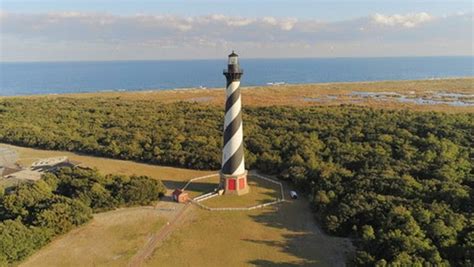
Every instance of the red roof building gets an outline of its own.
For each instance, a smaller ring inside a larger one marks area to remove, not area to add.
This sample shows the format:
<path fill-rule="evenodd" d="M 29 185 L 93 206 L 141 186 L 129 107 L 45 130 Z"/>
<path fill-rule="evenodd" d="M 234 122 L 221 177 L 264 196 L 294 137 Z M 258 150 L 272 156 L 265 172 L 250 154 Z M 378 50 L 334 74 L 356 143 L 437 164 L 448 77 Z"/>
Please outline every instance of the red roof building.
<path fill-rule="evenodd" d="M 175 189 L 172 194 L 173 200 L 179 203 L 184 203 L 188 201 L 189 199 L 189 197 L 188 193 L 183 191 L 184 190 L 179 189 Z"/>

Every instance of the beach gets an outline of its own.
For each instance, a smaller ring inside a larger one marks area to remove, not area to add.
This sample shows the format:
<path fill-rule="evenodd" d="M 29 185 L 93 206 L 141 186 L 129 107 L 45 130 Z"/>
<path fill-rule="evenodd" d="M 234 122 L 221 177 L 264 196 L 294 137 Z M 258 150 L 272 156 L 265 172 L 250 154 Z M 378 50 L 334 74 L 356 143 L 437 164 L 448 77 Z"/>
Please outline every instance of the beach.
<path fill-rule="evenodd" d="M 369 106 L 374 108 L 395 109 L 407 109 L 421 111 L 466 112 L 474 112 L 474 78 L 463 78 L 399 81 L 353 82 L 335 83 L 291 84 L 267 86 L 242 87 L 242 96 L 243 106 L 289 106 L 342 105 Z M 15 96 L 22 98 L 36 98 L 40 97 L 55 98 L 118 98 L 126 100 L 149 101 L 154 101 L 162 103 L 169 103 L 182 101 L 195 102 L 202 104 L 224 106 L 224 88 L 184 88 L 172 90 L 116 91 L 85 93 L 24 96 Z"/>

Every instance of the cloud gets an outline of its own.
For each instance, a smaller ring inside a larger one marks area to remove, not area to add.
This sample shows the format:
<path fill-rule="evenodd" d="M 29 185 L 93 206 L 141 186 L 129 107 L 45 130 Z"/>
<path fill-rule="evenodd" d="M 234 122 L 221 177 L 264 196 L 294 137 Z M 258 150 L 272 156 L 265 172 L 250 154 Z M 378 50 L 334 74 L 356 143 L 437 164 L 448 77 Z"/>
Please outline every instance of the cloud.
<path fill-rule="evenodd" d="M 291 18 L 290 19 L 286 19 L 281 21 L 279 25 L 282 30 L 288 31 L 292 30 L 294 26 L 297 22 L 297 19 Z"/>
<path fill-rule="evenodd" d="M 400 26 L 408 28 L 414 27 L 420 24 L 428 22 L 435 18 L 428 13 L 422 12 L 420 13 L 416 13 L 404 15 L 394 14 L 396 15 L 387 15 L 377 14 L 373 15 L 372 19 L 374 23 L 383 25 L 392 26 Z"/>
<path fill-rule="evenodd" d="M 202 16 L 190 16 L 137 14 L 125 16 L 102 13 L 64 12 L 37 14 L 22 14 L 0 11 L 0 29 L 2 37 L 1 60 L 13 60 L 20 55 L 32 55 L 39 46 L 42 50 L 37 52 L 39 58 L 44 54 L 44 47 L 49 47 L 53 50 L 48 55 L 54 54 L 54 49 L 63 51 L 61 57 L 69 50 L 71 57 L 79 54 L 75 51 L 89 51 L 94 57 L 98 55 L 111 56 L 113 51 L 118 51 L 122 54 L 113 54 L 114 58 L 124 55 L 142 58 L 162 58 L 215 57 L 222 52 L 233 48 L 245 51 L 248 55 L 260 57 L 302 56 L 354 56 L 355 51 L 357 56 L 398 55 L 436 51 L 437 54 L 472 54 L 472 13 L 467 13 L 438 17 L 426 13 L 398 14 L 392 15 L 380 14 L 348 20 L 327 22 L 315 19 L 305 19 L 270 17 L 244 17 L 213 14 Z M 383 53 L 384 46 L 387 50 Z"/>
<path fill-rule="evenodd" d="M 296 18 L 276 19 L 278 18 L 270 17 L 263 17 L 259 22 L 267 25 L 279 27 L 281 30 L 288 31 L 292 30 L 295 25 L 298 21 Z"/>
<path fill-rule="evenodd" d="M 254 19 L 244 18 L 240 18 L 240 17 L 238 18 L 231 18 L 227 20 L 225 20 L 227 24 L 227 25 L 232 26 L 240 27 L 249 25 L 255 21 Z"/>
<path fill-rule="evenodd" d="M 262 20 L 263 22 L 273 26 L 278 24 L 278 22 L 276 18 L 272 17 L 263 17 Z"/>

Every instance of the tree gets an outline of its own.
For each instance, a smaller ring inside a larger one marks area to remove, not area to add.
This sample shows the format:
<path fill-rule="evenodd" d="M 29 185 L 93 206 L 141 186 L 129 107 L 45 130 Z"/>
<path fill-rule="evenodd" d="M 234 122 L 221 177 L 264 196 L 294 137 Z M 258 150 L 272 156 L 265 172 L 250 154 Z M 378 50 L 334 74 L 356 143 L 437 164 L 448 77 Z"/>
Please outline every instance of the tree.
<path fill-rule="evenodd" d="M 6 259 L 8 262 L 12 262 L 20 260 L 31 254 L 35 248 L 34 244 L 30 239 L 32 232 L 24 225 L 18 220 L 7 220 L 0 223 L 0 258 Z"/>
<path fill-rule="evenodd" d="M 1 207 L 3 211 L 1 212 L 4 219 L 12 219 L 21 218 L 27 220 L 31 210 L 37 203 L 47 199 L 51 197 L 52 195 L 51 189 L 45 182 L 40 180 L 40 181 L 33 183 L 25 183 L 18 186 L 17 189 L 3 196 L 1 203 Z"/>
<path fill-rule="evenodd" d="M 65 197 L 59 196 L 50 200 L 47 208 L 39 212 L 33 224 L 42 227 L 53 230 L 55 234 L 61 234 L 67 232 L 76 226 L 78 226 L 88 221 L 92 218 L 92 210 L 81 201 L 72 199 Z"/>
<path fill-rule="evenodd" d="M 131 176 L 129 183 L 125 184 L 122 191 L 118 197 L 122 199 L 127 203 L 134 205 L 145 205 L 149 204 L 153 201 L 158 200 L 164 194 L 166 190 L 164 186 L 161 181 L 149 179 L 148 177 L 144 176 Z"/>
<path fill-rule="evenodd" d="M 362 237 L 364 241 L 368 241 L 372 240 L 376 238 L 375 235 L 374 229 L 369 225 L 364 225 L 362 228 Z"/>

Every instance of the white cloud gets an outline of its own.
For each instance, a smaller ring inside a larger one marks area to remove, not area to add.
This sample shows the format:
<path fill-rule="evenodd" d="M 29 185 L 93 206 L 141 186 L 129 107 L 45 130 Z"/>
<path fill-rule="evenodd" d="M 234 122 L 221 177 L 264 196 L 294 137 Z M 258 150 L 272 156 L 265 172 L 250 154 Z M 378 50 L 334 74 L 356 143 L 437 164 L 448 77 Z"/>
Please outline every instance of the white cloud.
<path fill-rule="evenodd" d="M 288 31 L 292 30 L 296 23 L 297 23 L 297 19 L 293 18 L 288 18 L 290 19 L 285 19 L 281 21 L 279 25 L 282 30 Z"/>
<path fill-rule="evenodd" d="M 77 12 L 59 12 L 55 13 L 51 13 L 50 15 L 51 17 L 66 18 L 80 18 L 91 17 L 91 15 L 85 13 Z"/>
<path fill-rule="evenodd" d="M 230 18 L 226 20 L 227 25 L 232 26 L 241 27 L 249 25 L 255 21 L 254 19 L 247 18 L 243 18 L 237 17 L 239 18 Z"/>
<path fill-rule="evenodd" d="M 426 13 L 385 15 L 381 14 L 343 21 L 327 22 L 314 19 L 302 19 L 270 17 L 244 17 L 215 14 L 203 16 L 185 16 L 140 14 L 125 16 L 100 13 L 67 12 L 38 14 L 27 14 L 7 13 L 0 10 L 0 18 L 2 42 L 1 59 L 12 58 L 16 55 L 32 55 L 37 47 L 51 47 L 52 51 L 47 54 L 54 54 L 55 45 L 61 43 L 63 54 L 69 48 L 72 55 L 77 55 L 76 50 L 84 51 L 84 47 L 92 51 L 96 47 L 101 47 L 100 51 L 91 52 L 91 55 L 101 55 L 109 46 L 111 51 L 119 47 L 124 56 L 142 52 L 140 48 L 146 48 L 140 56 L 145 57 L 192 57 L 196 55 L 203 57 L 212 57 L 213 53 L 223 50 L 245 48 L 250 55 L 261 56 L 275 52 L 279 56 L 301 56 L 304 52 L 311 56 L 322 56 L 326 55 L 347 56 L 357 48 L 357 56 L 373 55 L 383 47 L 391 47 L 386 51 L 387 55 L 393 54 L 396 46 L 402 49 L 412 48 L 406 53 L 425 52 L 431 47 L 434 52 L 437 44 L 443 43 L 446 54 L 461 54 L 472 53 L 472 13 L 435 17 Z M 155 50 L 160 52 L 149 52 Z"/>
<path fill-rule="evenodd" d="M 273 17 L 263 17 L 260 21 L 261 23 L 272 26 L 276 26 L 280 28 L 281 30 L 288 31 L 292 30 L 295 25 L 298 21 L 297 19 L 293 18 L 278 19 Z"/>
<path fill-rule="evenodd" d="M 273 26 L 278 24 L 278 22 L 276 18 L 272 17 L 263 17 L 262 20 L 263 22 Z"/>
<path fill-rule="evenodd" d="M 414 27 L 420 24 L 428 22 L 435 18 L 428 13 L 422 12 L 420 13 L 415 13 L 403 15 L 396 14 L 394 15 L 389 15 L 377 14 L 373 15 L 372 19 L 374 23 L 383 25 L 392 26 L 400 26 L 408 28 Z"/>

